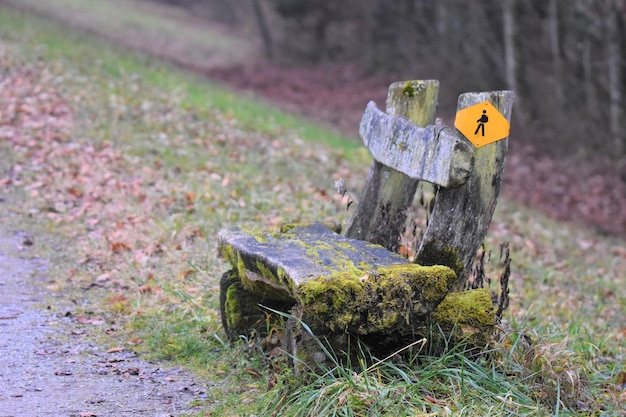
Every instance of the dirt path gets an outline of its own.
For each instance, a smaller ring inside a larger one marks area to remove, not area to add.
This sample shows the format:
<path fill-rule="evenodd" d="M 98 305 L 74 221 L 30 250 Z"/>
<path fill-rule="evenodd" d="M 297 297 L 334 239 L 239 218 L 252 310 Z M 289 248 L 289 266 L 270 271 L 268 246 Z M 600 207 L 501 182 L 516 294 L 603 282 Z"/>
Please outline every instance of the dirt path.
<path fill-rule="evenodd" d="M 131 351 L 110 352 L 90 341 L 88 326 L 82 325 L 68 308 L 60 307 L 65 301 L 55 300 L 55 309 L 44 308 L 50 295 L 45 288 L 49 263 L 33 254 L 33 245 L 37 245 L 37 239 L 22 231 L 12 230 L 0 219 L 0 337 L 0 417 L 23 417 L 46 416 L 64 417 L 145 416 L 155 417 L 178 416 L 200 410 L 192 405 L 194 400 L 203 398 L 205 390 L 188 372 L 175 368 L 162 369 L 160 364 L 148 363 Z M 65 311 L 61 315 L 53 311 Z"/>

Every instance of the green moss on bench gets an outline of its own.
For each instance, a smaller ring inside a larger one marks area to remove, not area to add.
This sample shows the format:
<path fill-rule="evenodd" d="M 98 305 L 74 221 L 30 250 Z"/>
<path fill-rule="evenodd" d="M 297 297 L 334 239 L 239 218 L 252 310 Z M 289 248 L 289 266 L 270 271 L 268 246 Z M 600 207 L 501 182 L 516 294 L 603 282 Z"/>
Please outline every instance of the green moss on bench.
<path fill-rule="evenodd" d="M 349 332 L 356 335 L 387 334 L 423 323 L 428 314 L 432 312 L 446 295 L 456 278 L 454 271 L 444 266 L 425 266 L 409 263 L 406 259 L 379 246 L 341 236 L 322 224 L 313 224 L 282 228 L 283 233 L 254 233 L 239 230 L 223 231 L 220 235 L 220 253 L 233 267 L 241 282 L 241 290 L 270 302 L 282 302 L 301 307 L 302 317 L 314 328 L 323 332 Z M 228 290 L 226 300 L 229 307 L 224 314 L 237 315 L 235 300 L 230 301 Z M 228 325 L 241 322 L 235 318 L 227 320 Z"/>
<path fill-rule="evenodd" d="M 366 335 L 376 333 L 387 333 L 423 323 L 425 317 L 433 310 L 446 295 L 456 276 L 449 268 L 441 266 L 427 267 L 414 264 L 399 264 L 376 269 L 373 273 L 362 272 L 359 276 L 338 273 L 327 277 L 319 277 L 299 286 L 299 301 L 302 306 L 303 315 L 315 328 L 324 327 L 333 332 L 345 331 L 358 335 Z"/>

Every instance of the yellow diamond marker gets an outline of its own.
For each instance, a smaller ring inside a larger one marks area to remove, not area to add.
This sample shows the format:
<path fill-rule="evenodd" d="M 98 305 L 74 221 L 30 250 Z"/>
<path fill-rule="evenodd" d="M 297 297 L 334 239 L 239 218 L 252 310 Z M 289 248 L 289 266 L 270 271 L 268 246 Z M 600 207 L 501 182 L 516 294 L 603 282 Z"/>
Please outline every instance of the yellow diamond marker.
<path fill-rule="evenodd" d="M 507 119 L 489 102 L 485 101 L 459 111 L 456 115 L 454 126 L 469 140 L 477 147 L 480 147 L 505 138 L 509 136 L 510 125 Z"/>

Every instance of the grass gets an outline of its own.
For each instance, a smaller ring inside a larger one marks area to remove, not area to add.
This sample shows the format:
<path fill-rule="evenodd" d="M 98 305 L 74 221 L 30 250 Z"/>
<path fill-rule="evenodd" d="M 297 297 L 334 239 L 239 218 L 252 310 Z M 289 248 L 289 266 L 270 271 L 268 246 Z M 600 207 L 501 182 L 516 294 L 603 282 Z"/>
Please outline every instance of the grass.
<path fill-rule="evenodd" d="M 34 0 L 6 0 L 9 4 L 17 5 L 30 11 L 64 21 L 110 39 L 117 40 L 121 38 L 136 38 L 131 43 L 138 47 L 142 45 L 142 39 L 149 38 L 154 44 L 173 43 L 180 53 L 184 54 L 192 65 L 203 66 L 211 62 L 212 57 L 217 57 L 222 65 L 232 65 L 244 62 L 255 56 L 255 47 L 247 42 L 232 35 L 223 37 L 220 27 L 215 24 L 208 28 L 204 21 L 182 13 L 179 8 L 161 4 L 152 4 L 147 12 L 143 3 L 131 0 L 94 1 L 74 0 L 56 0 L 53 6 Z M 180 21 L 195 23 L 196 19 L 202 24 L 179 24 Z"/>
<path fill-rule="evenodd" d="M 190 73 L 182 72 L 166 61 L 154 59 L 144 52 L 129 52 L 91 35 L 89 43 L 81 42 L 85 34 L 80 32 L 66 33 L 55 24 L 44 21 L 39 22 L 46 28 L 46 33 L 30 31 L 25 20 L 12 22 L 7 7 L 0 17 L 0 22 L 14 33 L 30 33 L 31 41 L 38 43 L 46 57 L 71 60 L 78 69 L 86 70 L 94 64 L 113 77 L 118 77 L 124 74 L 142 74 L 142 79 L 154 86 L 167 90 L 177 90 L 183 97 L 180 105 L 200 109 L 216 109 L 237 120 L 244 127 L 274 135 L 287 131 L 297 134 L 300 139 L 324 143 L 343 150 L 347 158 L 362 161 L 366 156 L 357 141 L 345 137 L 329 128 L 290 115 L 267 103 L 254 99 L 249 95 L 220 87 Z M 63 19 L 72 22 L 72 13 L 77 13 L 76 19 L 81 19 L 83 14 L 99 17 L 93 23 L 96 33 L 110 32 L 115 33 L 115 27 L 111 28 L 110 23 L 119 21 L 119 14 L 124 16 L 119 31 L 138 30 L 137 36 L 150 36 L 151 31 L 168 29 L 168 22 L 164 17 L 151 22 L 147 14 L 132 2 L 124 7 L 113 6 L 108 2 L 63 0 L 63 8 L 50 7 L 44 3 L 28 0 L 24 2 L 20 0 L 17 4 L 30 7 L 39 13 L 54 12 L 51 19 Z M 215 53 L 214 38 L 224 39 L 219 33 L 192 35 L 198 42 L 203 41 L 203 46 L 192 46 L 196 54 L 199 47 Z M 246 50 L 242 45 L 227 45 L 229 49 Z M 149 21 L 139 25 L 132 23 L 139 18 Z M 3 0 L 10 4 L 14 0 Z M 60 14 L 55 10 L 64 10 Z M 135 13 L 128 13 L 129 8 Z"/>
<path fill-rule="evenodd" d="M 226 344 L 218 313 L 218 279 L 229 268 L 217 257 L 215 235 L 221 228 L 233 226 L 272 228 L 283 222 L 309 220 L 347 221 L 346 202 L 334 194 L 333 181 L 344 177 L 350 192 L 356 196 L 367 174 L 367 162 L 349 140 L 176 69 L 152 58 L 123 51 L 105 42 L 0 6 L 0 95 L 0 152 L 0 187 L 12 198 L 2 204 L 16 228 L 22 227 L 50 237 L 51 243 L 39 248 L 42 256 L 55 256 L 49 291 L 58 292 L 56 299 L 72 299 L 80 314 L 100 317 L 120 330 L 101 336 L 101 343 L 132 348 L 156 359 L 184 363 L 209 382 L 204 415 L 471 415 L 624 415 L 624 376 L 626 323 L 626 254 L 623 241 L 608 238 L 575 226 L 553 222 L 537 212 L 501 198 L 485 247 L 495 252 L 501 242 L 510 241 L 512 255 L 511 308 L 506 312 L 502 335 L 487 355 L 468 357 L 462 345 L 451 348 L 443 357 L 430 357 L 426 351 L 379 363 L 362 347 L 360 358 L 349 364 L 341 363 L 330 350 L 331 366 L 321 375 L 312 372 L 297 376 L 279 360 L 265 356 L 254 340 L 242 340 L 233 346 Z M 493 275 L 498 266 L 493 261 L 488 272 Z"/>

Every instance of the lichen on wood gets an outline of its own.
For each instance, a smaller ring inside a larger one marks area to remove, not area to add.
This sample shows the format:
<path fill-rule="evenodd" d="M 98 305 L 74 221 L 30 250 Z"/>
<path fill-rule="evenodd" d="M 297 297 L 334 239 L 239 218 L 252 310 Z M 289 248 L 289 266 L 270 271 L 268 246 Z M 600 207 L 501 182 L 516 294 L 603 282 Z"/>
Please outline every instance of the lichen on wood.
<path fill-rule="evenodd" d="M 276 233 L 263 232 L 261 239 L 256 232 L 245 232 L 236 229 L 220 233 L 220 253 L 234 268 L 223 276 L 220 294 L 221 313 L 224 327 L 231 341 L 239 335 L 264 335 L 271 326 L 281 326 L 282 346 L 291 354 L 310 364 L 317 363 L 324 359 L 316 343 L 315 337 L 325 339 L 336 352 L 348 351 L 350 338 L 363 340 L 375 354 L 387 354 L 423 337 L 428 339 L 428 352 L 438 354 L 452 343 L 463 341 L 468 348 L 483 348 L 489 341 L 494 328 L 496 318 L 489 292 L 485 288 L 456 293 L 449 292 L 456 279 L 456 273 L 444 265 L 425 266 L 409 263 L 406 259 L 379 246 L 341 236 L 324 224 L 286 226 Z M 297 316 L 289 320 L 269 314 L 272 309 Z M 314 337 L 299 328 L 302 321 L 314 332 Z"/>
<path fill-rule="evenodd" d="M 284 229 L 285 233 L 250 232 L 237 229 L 221 230 L 218 239 L 219 254 L 237 269 L 244 280 L 249 280 L 250 272 L 262 276 L 265 280 L 257 280 L 268 287 L 283 287 L 285 295 L 295 299 L 297 295 L 296 287 L 313 278 L 338 274 L 349 274 L 360 276 L 377 267 L 409 262 L 401 256 L 388 251 L 381 246 L 358 240 L 347 238 L 336 233 L 325 224 L 316 223 Z"/>
<path fill-rule="evenodd" d="M 262 328 L 265 324 L 266 315 L 263 311 L 260 306 L 270 307 L 278 310 L 282 310 L 288 307 L 290 303 L 286 303 L 268 298 L 256 293 L 248 291 L 243 287 L 239 274 L 236 270 L 230 270 L 223 274 L 220 283 L 220 312 L 223 326 L 227 335 L 230 340 L 234 340 L 240 335 L 249 335 L 252 331 Z"/>

